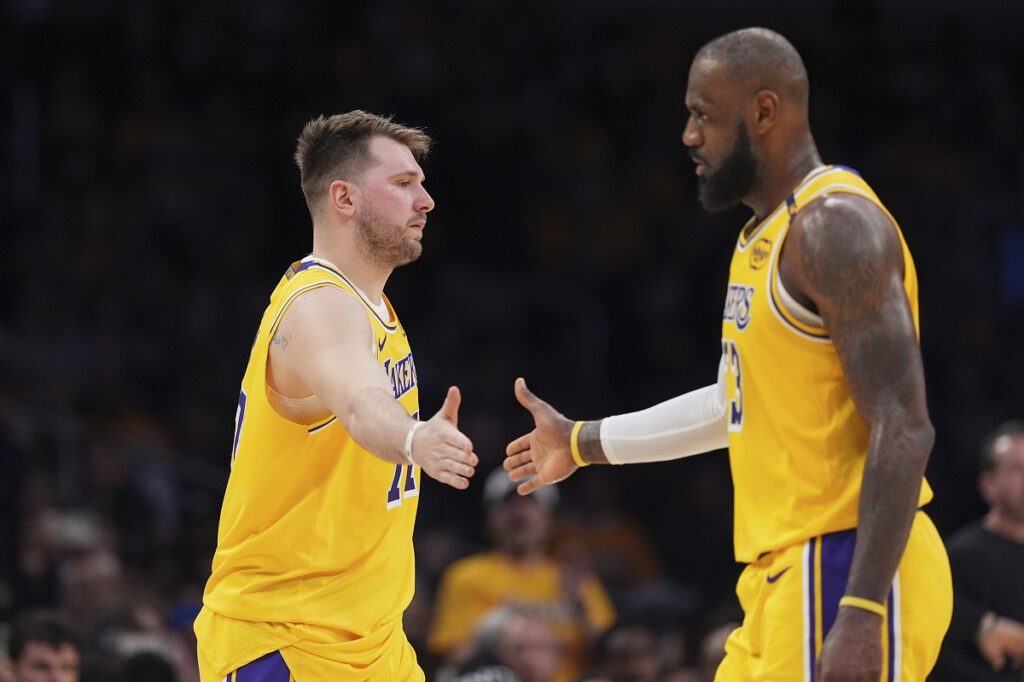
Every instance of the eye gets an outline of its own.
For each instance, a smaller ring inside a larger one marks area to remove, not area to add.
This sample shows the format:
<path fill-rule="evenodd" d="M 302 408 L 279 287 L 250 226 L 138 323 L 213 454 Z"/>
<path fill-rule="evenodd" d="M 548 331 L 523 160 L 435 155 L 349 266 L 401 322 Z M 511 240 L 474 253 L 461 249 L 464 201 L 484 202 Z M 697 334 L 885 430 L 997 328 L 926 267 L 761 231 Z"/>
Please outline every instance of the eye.
<path fill-rule="evenodd" d="M 399 186 L 403 188 L 408 188 L 411 184 L 412 183 L 408 180 L 400 180 L 398 183 Z"/>

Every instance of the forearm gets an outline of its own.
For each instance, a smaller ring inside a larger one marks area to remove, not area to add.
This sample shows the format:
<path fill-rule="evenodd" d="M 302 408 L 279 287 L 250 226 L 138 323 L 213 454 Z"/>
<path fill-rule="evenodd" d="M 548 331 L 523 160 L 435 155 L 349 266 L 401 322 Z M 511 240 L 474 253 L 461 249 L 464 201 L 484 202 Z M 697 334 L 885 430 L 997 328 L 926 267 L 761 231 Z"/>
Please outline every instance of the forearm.
<path fill-rule="evenodd" d="M 387 390 L 377 387 L 368 387 L 359 390 L 354 397 L 348 410 L 338 416 L 354 440 L 371 453 L 383 460 L 398 464 L 406 464 L 405 442 L 410 429 L 416 423 Z"/>
<path fill-rule="evenodd" d="M 856 546 L 845 594 L 885 604 L 894 576 L 904 552 L 916 511 L 925 467 L 935 434 L 927 418 L 914 425 L 907 425 L 905 421 L 893 417 L 873 425 L 865 467 L 860 498 Z"/>
<path fill-rule="evenodd" d="M 672 460 L 728 447 L 728 437 L 725 404 L 725 363 L 720 363 L 717 383 L 695 390 L 640 411 L 585 423 L 579 435 L 580 453 L 585 462 L 621 464 Z"/>

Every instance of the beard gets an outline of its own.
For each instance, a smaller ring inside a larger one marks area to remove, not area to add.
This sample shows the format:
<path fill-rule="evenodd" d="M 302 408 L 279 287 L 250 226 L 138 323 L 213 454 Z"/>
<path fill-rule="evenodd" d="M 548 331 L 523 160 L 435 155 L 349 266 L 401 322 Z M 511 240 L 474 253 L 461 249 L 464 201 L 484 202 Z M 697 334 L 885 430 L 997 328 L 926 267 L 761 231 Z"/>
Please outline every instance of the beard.
<path fill-rule="evenodd" d="M 357 221 L 357 241 L 361 254 L 370 262 L 383 269 L 393 269 L 417 260 L 423 250 L 420 241 L 407 237 L 406 233 L 407 225 L 403 223 L 391 223 L 369 208 L 364 216 Z"/>
<path fill-rule="evenodd" d="M 703 207 L 710 212 L 722 211 L 738 204 L 754 189 L 758 181 L 758 161 L 753 150 L 745 122 L 740 121 L 733 148 L 722 162 L 718 170 L 711 174 L 699 177 L 698 196 Z"/>

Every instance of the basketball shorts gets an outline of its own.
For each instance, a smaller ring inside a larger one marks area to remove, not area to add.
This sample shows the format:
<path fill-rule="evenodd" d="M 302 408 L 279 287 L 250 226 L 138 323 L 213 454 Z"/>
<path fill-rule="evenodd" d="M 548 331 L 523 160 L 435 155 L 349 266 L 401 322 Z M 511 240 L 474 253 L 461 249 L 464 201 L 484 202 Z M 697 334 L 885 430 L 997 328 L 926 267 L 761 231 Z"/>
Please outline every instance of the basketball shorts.
<path fill-rule="evenodd" d="M 227 618 L 204 608 L 196 621 L 198 640 L 198 658 L 201 682 L 424 682 L 424 674 L 418 664 L 416 654 L 399 626 L 377 648 L 367 645 L 366 640 L 346 641 L 343 634 L 299 624 L 250 623 Z"/>
<path fill-rule="evenodd" d="M 292 673 L 280 651 L 276 651 L 261 657 L 243 666 L 223 678 L 223 682 L 300 682 Z M 416 664 L 414 653 L 410 662 L 406 656 L 391 657 L 386 666 L 384 671 L 367 679 L 368 681 L 393 682 L 420 681 L 424 680 L 423 673 Z M 303 676 L 300 680 L 320 680 L 328 678 Z M 411 654 L 411 649 L 407 643 L 405 649 L 409 649 Z"/>
<path fill-rule="evenodd" d="M 743 570 L 736 589 L 745 616 L 742 625 L 732 632 L 726 644 L 726 654 L 716 674 L 715 682 L 817 682 L 815 664 L 825 638 L 837 616 L 839 600 L 845 592 L 857 531 L 849 530 L 813 538 L 803 543 L 764 554 Z M 887 612 L 882 624 L 883 682 L 923 682 L 934 665 L 952 614 L 952 585 L 948 558 L 939 534 L 926 513 L 919 511 L 914 519 L 908 543 L 887 598 Z"/>

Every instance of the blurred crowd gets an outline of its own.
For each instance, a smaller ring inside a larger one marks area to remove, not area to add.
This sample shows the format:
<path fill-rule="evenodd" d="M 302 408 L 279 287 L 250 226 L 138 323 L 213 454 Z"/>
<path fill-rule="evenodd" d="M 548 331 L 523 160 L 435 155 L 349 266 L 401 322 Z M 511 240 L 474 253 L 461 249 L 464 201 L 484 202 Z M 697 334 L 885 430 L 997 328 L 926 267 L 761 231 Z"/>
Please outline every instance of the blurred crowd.
<path fill-rule="evenodd" d="M 511 396 L 516 375 L 577 419 L 635 410 L 715 380 L 726 269 L 743 211 L 707 216 L 696 202 L 692 169 L 680 145 L 686 70 L 697 47 L 725 30 L 762 23 L 787 35 L 802 52 L 810 74 L 812 122 L 824 159 L 858 168 L 900 221 L 916 260 L 921 284 L 922 339 L 931 412 L 939 435 L 928 473 L 938 495 L 929 510 L 946 536 L 985 510 L 973 484 L 980 437 L 1001 420 L 1024 410 L 1024 98 L 1024 19 L 1013 3 L 908 2 L 720 3 L 441 0 L 364 3 L 223 2 L 15 0 L 3 6 L 0 210 L 5 258 L 0 287 L 0 623 L 38 607 L 58 612 L 76 627 L 85 681 L 125 680 L 135 655 L 157 655 L 181 682 L 195 682 L 193 624 L 214 545 L 239 381 L 265 299 L 287 266 L 310 249 L 310 227 L 290 152 L 303 123 L 314 115 L 362 108 L 427 128 L 438 143 L 424 167 L 435 200 L 421 261 L 396 273 L 387 287 L 416 351 L 424 413 L 434 413 L 451 383 L 463 389 L 462 425 L 484 463 L 470 491 L 461 493 L 425 483 L 417 532 L 419 588 L 405 625 L 433 679 L 484 680 L 488 668 L 506 668 L 523 680 L 708 680 L 736 611 L 728 465 L 720 454 L 643 467 L 591 469 L 561 485 L 559 502 L 503 512 L 507 495 L 486 496 L 484 477 L 528 423 Z M 479 594 L 454 600 L 470 612 L 445 613 L 451 590 L 472 590 L 473 558 L 500 563 L 502 551 L 530 559 L 501 570 L 528 572 L 553 603 L 534 609 L 535 594 L 492 605 Z M 435 632 L 442 622 L 457 623 L 449 640 Z"/>

